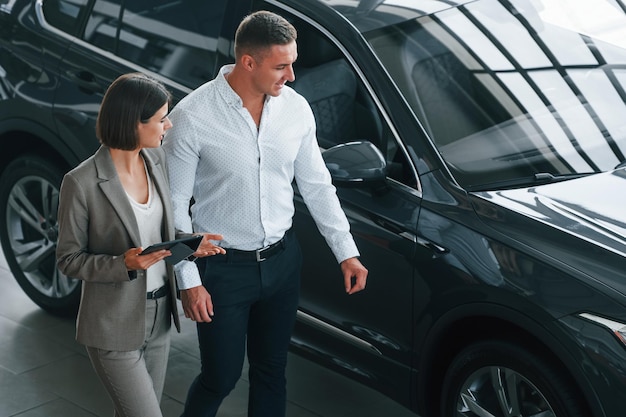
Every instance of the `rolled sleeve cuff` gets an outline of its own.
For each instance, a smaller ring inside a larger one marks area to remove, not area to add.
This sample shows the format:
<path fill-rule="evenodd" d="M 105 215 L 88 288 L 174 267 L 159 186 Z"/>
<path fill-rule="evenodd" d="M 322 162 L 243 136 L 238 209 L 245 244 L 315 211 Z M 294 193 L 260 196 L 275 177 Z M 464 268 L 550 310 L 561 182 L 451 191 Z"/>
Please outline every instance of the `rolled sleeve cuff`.
<path fill-rule="evenodd" d="M 202 285 L 202 283 L 198 269 L 195 263 L 191 261 L 183 260 L 174 266 L 178 286 L 180 290 L 184 290 L 196 287 Z"/>

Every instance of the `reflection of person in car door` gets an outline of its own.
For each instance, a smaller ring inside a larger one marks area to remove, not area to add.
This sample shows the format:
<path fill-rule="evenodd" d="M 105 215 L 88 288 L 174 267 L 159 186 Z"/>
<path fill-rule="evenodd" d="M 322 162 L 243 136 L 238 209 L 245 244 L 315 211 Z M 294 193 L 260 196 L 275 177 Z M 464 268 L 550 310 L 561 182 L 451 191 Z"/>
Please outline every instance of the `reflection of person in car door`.
<path fill-rule="evenodd" d="M 195 90 L 176 106 L 171 115 L 175 125 L 164 144 L 167 155 L 177 228 L 190 232 L 194 229 L 218 231 L 225 237 L 220 242 L 227 254 L 199 260 L 197 265 L 184 261 L 176 268 L 185 315 L 196 321 L 201 351 L 202 370 L 189 389 L 184 416 L 214 416 L 223 400 L 234 387 L 240 376 L 247 344 L 250 389 L 249 416 L 284 416 L 286 403 L 285 370 L 289 343 L 298 305 L 301 262 L 300 248 L 291 228 L 294 211 L 292 180 L 296 181 L 303 198 L 341 267 L 346 293 L 353 294 L 366 286 L 367 271 L 357 258 L 358 252 L 321 155 L 315 135 L 315 121 L 309 103 L 284 83 L 295 80 L 292 65 L 297 58 L 296 31 L 284 18 L 270 12 L 256 12 L 244 19 L 235 36 L 236 63 L 222 68 L 216 78 Z M 193 196 L 194 203 L 189 217 L 189 203 Z"/>
<path fill-rule="evenodd" d="M 172 126 L 167 116 L 170 94 L 161 84 L 141 73 L 123 75 L 113 82 L 105 94 L 97 120 L 96 131 L 102 145 L 93 156 L 65 175 L 60 191 L 58 215 L 59 231 L 57 250 L 58 267 L 65 275 L 83 280 L 82 296 L 77 321 L 77 340 L 86 346 L 93 367 L 113 400 L 116 416 L 161 416 L 160 403 L 169 353 L 171 317 L 180 331 L 176 303 L 176 290 L 173 269 L 162 260 L 171 253 L 165 249 L 141 256 L 142 247 L 174 238 L 175 234 L 164 155 L 160 148 L 164 133 Z M 224 251 L 211 245 L 209 238 L 220 238 L 215 235 L 204 236 L 202 245 L 194 254 L 203 256 Z"/>

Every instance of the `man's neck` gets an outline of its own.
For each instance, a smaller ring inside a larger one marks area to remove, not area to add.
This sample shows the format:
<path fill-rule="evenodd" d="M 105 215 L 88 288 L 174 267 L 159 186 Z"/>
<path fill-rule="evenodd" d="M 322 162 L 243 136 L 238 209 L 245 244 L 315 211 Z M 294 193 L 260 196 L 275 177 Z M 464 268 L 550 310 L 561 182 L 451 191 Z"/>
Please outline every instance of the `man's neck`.
<path fill-rule="evenodd" d="M 243 106 L 249 109 L 255 109 L 262 108 L 265 101 L 265 95 L 256 91 L 251 88 L 252 83 L 247 78 L 247 74 L 241 72 L 235 64 L 232 71 L 224 75 L 226 80 L 230 86 L 241 99 L 243 103 Z"/>

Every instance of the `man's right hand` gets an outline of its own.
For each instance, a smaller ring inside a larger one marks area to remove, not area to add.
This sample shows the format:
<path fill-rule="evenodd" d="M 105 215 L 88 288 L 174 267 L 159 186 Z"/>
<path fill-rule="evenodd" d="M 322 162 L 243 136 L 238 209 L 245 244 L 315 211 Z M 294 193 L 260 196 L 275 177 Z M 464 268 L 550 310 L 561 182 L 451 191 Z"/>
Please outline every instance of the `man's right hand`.
<path fill-rule="evenodd" d="M 186 317 L 196 322 L 212 322 L 213 308 L 212 300 L 210 295 L 203 285 L 180 291 L 181 299 L 184 312 Z"/>

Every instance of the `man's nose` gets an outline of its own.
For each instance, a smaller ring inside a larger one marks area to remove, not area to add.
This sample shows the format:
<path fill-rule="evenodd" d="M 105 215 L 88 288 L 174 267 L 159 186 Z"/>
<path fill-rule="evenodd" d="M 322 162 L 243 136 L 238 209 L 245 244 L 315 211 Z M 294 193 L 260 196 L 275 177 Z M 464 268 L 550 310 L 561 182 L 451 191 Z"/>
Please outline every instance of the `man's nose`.
<path fill-rule="evenodd" d="M 292 66 L 289 66 L 288 69 L 287 75 L 287 79 L 290 83 L 291 82 L 295 81 L 295 72 Z"/>

